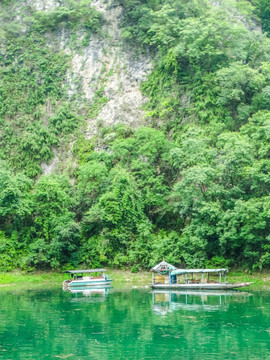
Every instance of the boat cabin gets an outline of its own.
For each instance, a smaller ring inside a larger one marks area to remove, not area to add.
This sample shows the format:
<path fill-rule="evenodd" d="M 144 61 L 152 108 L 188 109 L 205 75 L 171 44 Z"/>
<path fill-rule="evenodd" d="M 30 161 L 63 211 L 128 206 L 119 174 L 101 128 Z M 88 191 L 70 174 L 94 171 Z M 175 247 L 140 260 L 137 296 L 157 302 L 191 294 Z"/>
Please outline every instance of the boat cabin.
<path fill-rule="evenodd" d="M 222 284 L 222 283 L 226 284 L 226 275 L 229 269 L 178 269 L 172 270 L 169 274 L 170 280 L 169 284 L 175 284 L 179 283 L 188 284 L 216 284 L 214 283 Z"/>
<path fill-rule="evenodd" d="M 71 278 L 70 281 L 77 280 L 90 280 L 107 279 L 107 275 L 103 274 L 106 272 L 106 269 L 93 269 L 89 270 L 68 270 L 63 272 L 65 273 L 69 273 Z"/>
<path fill-rule="evenodd" d="M 197 284 L 226 284 L 226 275 L 229 269 L 178 269 L 174 266 L 163 261 L 151 269 L 152 273 L 152 285 L 165 285 L 165 287 L 169 285 L 185 285 L 190 284 L 191 286 Z"/>

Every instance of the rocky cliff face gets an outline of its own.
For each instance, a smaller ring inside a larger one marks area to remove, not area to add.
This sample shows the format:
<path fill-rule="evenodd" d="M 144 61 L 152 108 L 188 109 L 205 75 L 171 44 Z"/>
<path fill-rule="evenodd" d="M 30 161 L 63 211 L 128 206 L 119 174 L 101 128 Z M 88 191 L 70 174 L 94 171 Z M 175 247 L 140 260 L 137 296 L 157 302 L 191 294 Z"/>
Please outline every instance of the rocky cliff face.
<path fill-rule="evenodd" d="M 92 36 L 88 45 L 78 50 L 71 49 L 69 42 L 70 35 L 68 31 L 64 29 L 58 35 L 59 48 L 71 56 L 71 66 L 67 74 L 67 81 L 70 86 L 69 93 L 71 97 L 78 86 L 78 81 L 84 98 L 92 104 L 95 100 L 95 93 L 102 88 L 103 96 L 107 99 L 97 115 L 87 121 L 86 134 L 86 138 L 89 138 L 96 134 L 97 123 L 107 127 L 120 122 L 136 127 L 144 123 L 144 113 L 142 107 L 146 100 L 142 95 L 140 89 L 140 84 L 146 77 L 152 67 L 150 58 L 144 55 L 137 55 L 131 50 L 124 49 L 121 40 L 120 23 L 123 9 L 110 1 L 100 0 L 95 0 L 91 3 L 103 16 L 105 21 L 102 30 L 102 36 L 98 35 Z M 39 11 L 45 11 L 52 10 L 61 5 L 61 1 L 51 0 L 45 2 L 40 0 L 26 0 L 27 4 Z"/>
<path fill-rule="evenodd" d="M 83 132 L 84 139 L 90 139 L 97 134 L 99 126 L 111 126 L 118 123 L 126 124 L 136 128 L 145 124 L 143 105 L 147 100 L 140 91 L 140 85 L 152 68 L 151 60 L 148 56 L 136 53 L 131 49 L 124 48 L 121 38 L 120 24 L 123 14 L 123 8 L 112 0 L 93 0 L 92 5 L 102 14 L 104 21 L 100 34 L 91 36 L 89 43 L 81 47 L 71 46 L 71 32 L 64 26 L 57 34 L 57 41 L 53 40 L 54 46 L 70 56 L 70 65 L 66 75 L 66 82 L 68 86 L 68 94 L 71 102 L 79 88 L 81 94 L 82 102 L 87 103 L 87 108 L 95 107 L 95 111 L 86 116 Z M 49 164 L 42 162 L 41 167 L 44 174 L 53 173 L 59 165 L 65 163 L 65 158 L 69 158 L 73 144 L 76 139 L 74 139 L 64 151 L 58 148 L 53 150 L 55 155 Z M 43 11 L 48 12 L 56 9 L 64 5 L 61 0 L 25 0 L 24 4 L 31 7 L 36 11 Z M 102 92 L 103 101 L 98 106 L 94 106 Z M 76 34 L 76 40 L 83 39 L 83 32 Z"/>

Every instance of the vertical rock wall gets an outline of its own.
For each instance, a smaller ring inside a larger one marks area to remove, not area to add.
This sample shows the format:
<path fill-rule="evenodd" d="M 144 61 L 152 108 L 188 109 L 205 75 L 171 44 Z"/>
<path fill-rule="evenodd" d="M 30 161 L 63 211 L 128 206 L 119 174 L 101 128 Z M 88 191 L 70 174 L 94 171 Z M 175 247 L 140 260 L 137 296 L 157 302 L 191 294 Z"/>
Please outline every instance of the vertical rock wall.
<path fill-rule="evenodd" d="M 90 5 L 94 7 L 103 14 L 105 22 L 102 29 L 102 35 L 96 35 L 92 36 L 88 45 L 76 50 L 71 49 L 69 40 L 71 36 L 65 28 L 58 35 L 58 42 L 59 48 L 71 56 L 71 67 L 67 74 L 67 80 L 70 89 L 69 91 L 70 97 L 77 91 L 78 85 L 82 90 L 83 96 L 90 104 L 94 102 L 97 90 L 103 89 L 103 95 L 107 100 L 105 104 L 95 118 L 90 118 L 87 120 L 86 133 L 86 137 L 89 138 L 96 134 L 97 123 L 105 126 L 109 126 L 120 122 L 136 127 L 144 123 L 144 112 L 142 109 L 143 105 L 147 99 L 142 96 L 140 89 L 140 85 L 152 68 L 151 59 L 144 55 L 139 55 L 134 51 L 125 49 L 122 43 L 121 38 L 120 22 L 122 16 L 123 8 L 115 4 L 114 0 L 93 0 Z M 26 0 L 26 4 L 39 11 L 49 11 L 65 4 L 60 0 Z M 83 36 L 83 34 L 78 34 L 78 38 Z"/>
<path fill-rule="evenodd" d="M 115 6 L 103 0 L 95 0 L 91 3 L 103 14 L 105 21 L 102 31 L 105 37 L 95 36 L 91 37 L 90 43 L 87 47 L 83 48 L 80 54 L 72 52 L 72 71 L 74 76 L 80 79 L 84 95 L 87 100 L 94 101 L 95 94 L 101 87 L 104 88 L 103 95 L 107 98 L 107 102 L 102 108 L 96 118 L 88 120 L 86 136 L 89 138 L 95 134 L 97 122 L 105 126 L 109 126 L 121 122 L 135 127 L 143 124 L 144 111 L 142 110 L 142 106 L 146 100 L 142 95 L 140 89 L 140 84 L 151 70 L 152 66 L 149 58 L 145 56 L 136 56 L 134 51 L 124 49 L 121 40 L 121 33 L 119 25 L 123 10 L 121 6 Z"/>

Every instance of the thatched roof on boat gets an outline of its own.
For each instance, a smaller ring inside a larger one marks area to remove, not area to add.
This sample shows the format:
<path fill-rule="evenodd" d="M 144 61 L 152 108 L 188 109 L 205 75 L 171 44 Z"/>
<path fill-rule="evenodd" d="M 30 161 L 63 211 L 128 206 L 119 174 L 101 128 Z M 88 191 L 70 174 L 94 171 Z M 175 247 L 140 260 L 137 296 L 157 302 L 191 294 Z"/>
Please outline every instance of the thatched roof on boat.
<path fill-rule="evenodd" d="M 228 269 L 174 269 L 171 273 L 171 275 L 179 275 L 191 273 L 224 273 L 228 272 Z"/>
<path fill-rule="evenodd" d="M 163 274 L 169 272 L 170 270 L 174 270 L 178 269 L 174 266 L 164 261 L 161 262 L 151 269 L 151 271 L 156 272 Z"/>

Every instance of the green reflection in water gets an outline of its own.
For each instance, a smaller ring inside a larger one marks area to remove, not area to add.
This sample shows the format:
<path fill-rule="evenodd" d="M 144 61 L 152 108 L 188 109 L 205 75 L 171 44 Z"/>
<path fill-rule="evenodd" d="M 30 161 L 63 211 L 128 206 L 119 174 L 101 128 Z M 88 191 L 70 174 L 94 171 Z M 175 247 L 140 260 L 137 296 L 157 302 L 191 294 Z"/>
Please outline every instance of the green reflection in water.
<path fill-rule="evenodd" d="M 270 292 L 246 293 L 223 293 L 208 294 L 195 293 L 191 294 L 152 292 L 148 290 L 137 290 L 123 291 L 112 289 L 91 293 L 92 292 L 76 293 L 64 292 L 60 289 L 34 290 L 0 290 L 0 359 L 148 359 L 270 359 Z"/>

